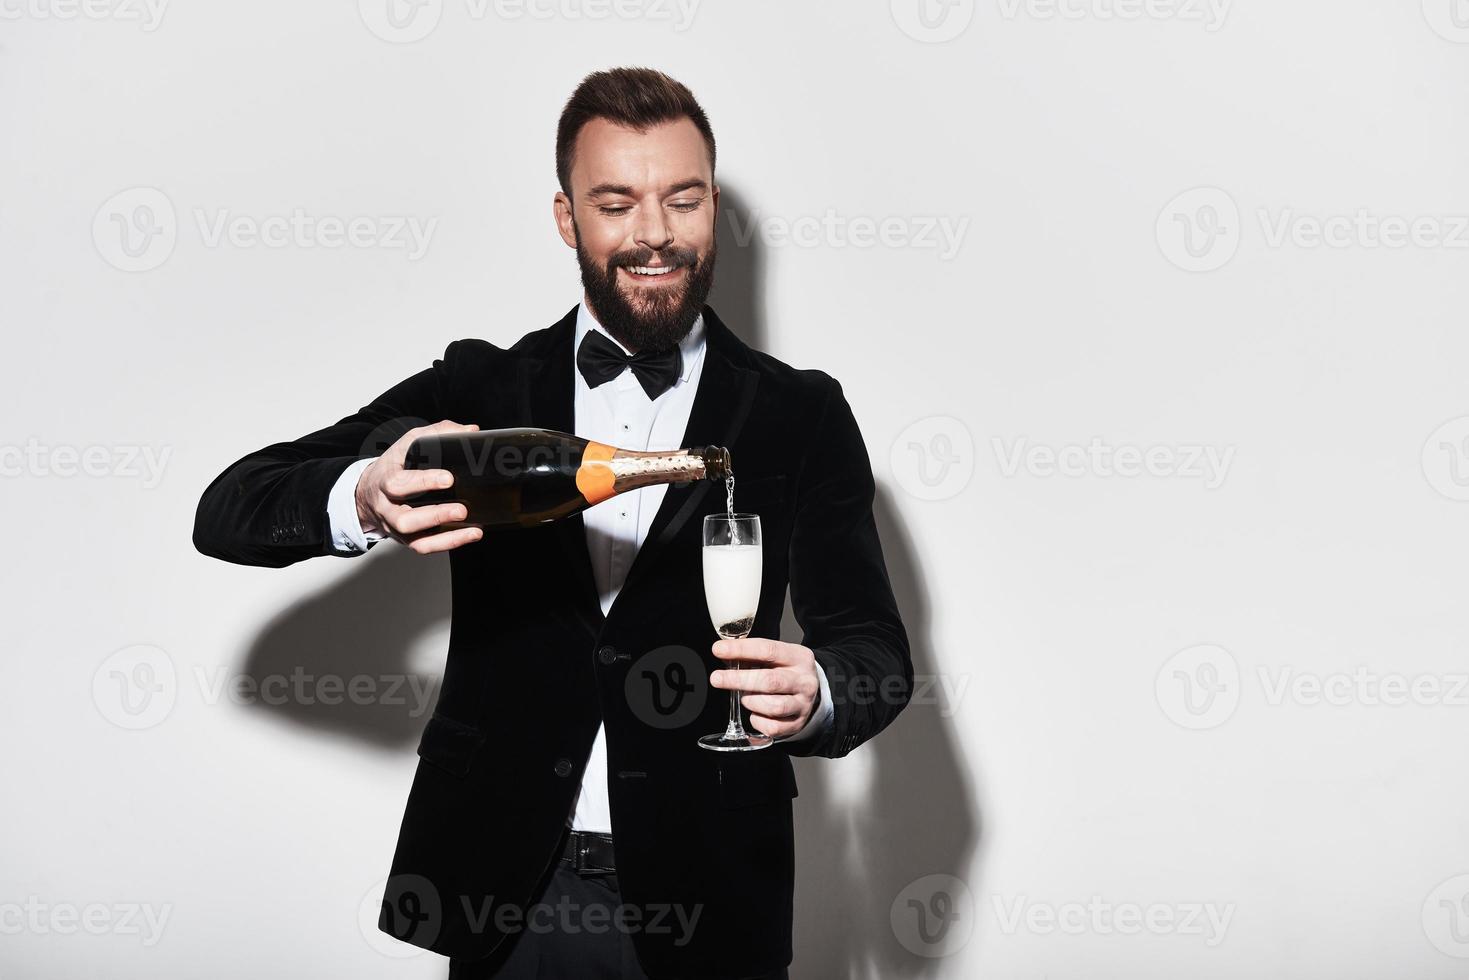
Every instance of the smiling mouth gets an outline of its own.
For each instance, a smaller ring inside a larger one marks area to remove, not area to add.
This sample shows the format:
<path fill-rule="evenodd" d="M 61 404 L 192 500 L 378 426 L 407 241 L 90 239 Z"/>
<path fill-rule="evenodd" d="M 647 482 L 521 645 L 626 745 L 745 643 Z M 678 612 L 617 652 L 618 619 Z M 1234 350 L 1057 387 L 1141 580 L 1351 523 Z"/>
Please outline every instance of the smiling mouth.
<path fill-rule="evenodd" d="M 671 282 L 681 278 L 684 266 L 625 266 L 619 267 L 633 281 L 645 283 Z"/>

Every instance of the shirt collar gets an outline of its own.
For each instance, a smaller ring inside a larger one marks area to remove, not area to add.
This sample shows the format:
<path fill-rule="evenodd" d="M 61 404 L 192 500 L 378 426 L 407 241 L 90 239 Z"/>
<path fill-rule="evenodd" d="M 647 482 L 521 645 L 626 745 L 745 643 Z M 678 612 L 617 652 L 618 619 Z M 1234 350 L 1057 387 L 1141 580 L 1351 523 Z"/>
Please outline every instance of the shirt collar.
<path fill-rule="evenodd" d="M 677 384 L 687 383 L 705 349 L 705 325 L 701 312 L 679 346 L 681 353 L 681 371 Z M 632 353 L 606 331 L 591 312 L 584 298 L 578 305 L 573 347 L 573 351 L 578 350 L 582 341 L 588 332 L 594 330 L 606 336 L 624 353 Z"/>

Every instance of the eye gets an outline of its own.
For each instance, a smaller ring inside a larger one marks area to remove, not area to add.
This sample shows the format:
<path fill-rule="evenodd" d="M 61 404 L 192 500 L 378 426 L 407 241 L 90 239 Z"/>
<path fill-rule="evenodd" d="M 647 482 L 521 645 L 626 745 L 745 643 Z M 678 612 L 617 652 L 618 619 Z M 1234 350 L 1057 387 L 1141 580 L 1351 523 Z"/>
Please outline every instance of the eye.
<path fill-rule="evenodd" d="M 703 202 L 701 199 L 690 201 L 680 201 L 672 203 L 670 207 L 677 211 L 687 213 L 698 209 Z"/>
<path fill-rule="evenodd" d="M 630 206 L 618 205 L 605 205 L 599 207 L 599 211 L 605 215 L 614 217 L 623 215 L 630 210 Z"/>

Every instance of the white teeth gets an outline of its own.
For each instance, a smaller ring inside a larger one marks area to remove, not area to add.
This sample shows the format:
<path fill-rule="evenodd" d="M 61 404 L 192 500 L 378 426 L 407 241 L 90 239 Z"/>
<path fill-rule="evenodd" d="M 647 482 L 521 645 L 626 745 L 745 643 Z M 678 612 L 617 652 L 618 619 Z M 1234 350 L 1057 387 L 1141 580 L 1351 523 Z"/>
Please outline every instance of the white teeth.
<path fill-rule="evenodd" d="M 670 273 L 677 267 L 630 267 L 633 272 L 638 274 L 655 276 Z"/>

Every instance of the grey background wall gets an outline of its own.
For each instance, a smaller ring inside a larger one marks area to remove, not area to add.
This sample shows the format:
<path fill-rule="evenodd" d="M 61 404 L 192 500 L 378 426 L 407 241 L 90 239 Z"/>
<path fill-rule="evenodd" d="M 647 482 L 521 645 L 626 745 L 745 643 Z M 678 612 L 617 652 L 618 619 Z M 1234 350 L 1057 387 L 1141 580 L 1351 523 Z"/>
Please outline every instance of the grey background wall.
<path fill-rule="evenodd" d="M 725 209 L 716 308 L 749 339 L 794 365 L 820 367 L 844 381 L 874 461 L 883 541 L 915 644 L 920 696 L 893 729 L 846 760 L 800 762 L 797 977 L 1459 977 L 1469 954 L 1469 793 L 1458 763 L 1469 706 L 1463 602 L 1469 541 L 1469 388 L 1465 388 L 1469 10 L 1459 1 L 888 0 L 819 4 L 710 0 L 364 0 L 354 3 L 0 0 L 0 185 L 5 653 L 0 681 L 0 971 L 7 977 L 440 977 L 442 960 L 380 939 L 370 926 L 447 638 L 447 564 L 391 548 L 269 572 L 208 561 L 189 546 L 193 508 L 205 483 L 243 452 L 332 423 L 468 335 L 506 343 L 561 316 L 579 297 L 575 263 L 551 228 L 553 124 L 580 76 L 611 64 L 654 64 L 691 85 L 716 126 Z"/>

